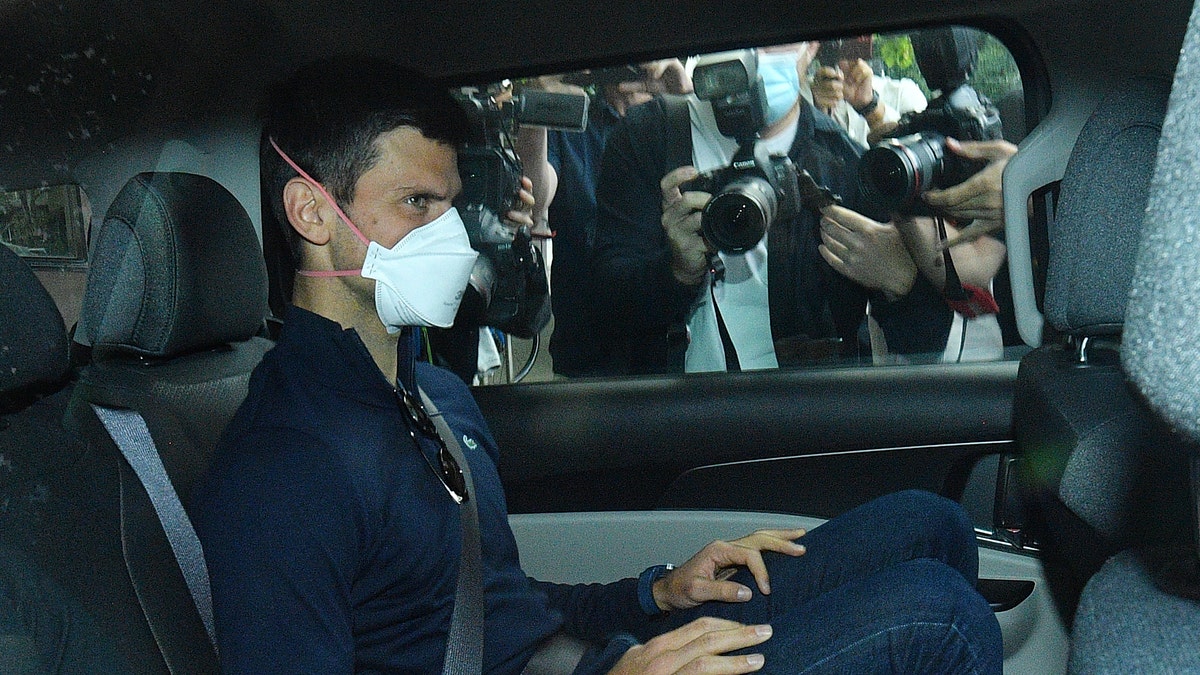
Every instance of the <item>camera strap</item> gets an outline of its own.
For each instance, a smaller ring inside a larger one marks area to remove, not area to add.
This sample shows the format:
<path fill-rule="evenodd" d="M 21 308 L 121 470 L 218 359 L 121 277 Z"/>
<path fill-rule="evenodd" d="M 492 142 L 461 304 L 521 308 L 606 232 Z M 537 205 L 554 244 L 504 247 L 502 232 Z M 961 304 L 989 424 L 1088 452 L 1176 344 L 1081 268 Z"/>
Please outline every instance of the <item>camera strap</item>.
<path fill-rule="evenodd" d="M 973 285 L 962 283 L 957 273 L 949 247 L 942 250 L 945 272 L 945 282 L 942 294 L 949 307 L 954 311 L 969 319 L 973 319 L 982 315 L 999 313 L 999 307 L 991 293 L 987 290 Z M 945 220 L 942 216 L 935 216 L 940 242 L 947 239 Z"/>

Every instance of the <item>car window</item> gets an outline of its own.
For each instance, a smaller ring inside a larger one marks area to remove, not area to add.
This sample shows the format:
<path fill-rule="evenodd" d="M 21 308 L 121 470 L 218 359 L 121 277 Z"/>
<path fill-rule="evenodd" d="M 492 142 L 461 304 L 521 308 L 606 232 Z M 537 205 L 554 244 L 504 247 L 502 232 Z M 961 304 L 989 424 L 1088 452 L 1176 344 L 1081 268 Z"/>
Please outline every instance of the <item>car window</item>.
<path fill-rule="evenodd" d="M 962 183 L 982 181 L 981 145 L 958 151 L 945 140 L 1019 143 L 1026 131 L 1024 88 L 1014 57 L 995 36 L 970 28 L 945 27 L 673 58 L 497 82 L 457 90 L 478 133 L 463 159 L 464 193 L 485 212 L 504 210 L 506 189 L 522 173 L 532 178 L 536 205 L 527 239 L 549 271 L 549 316 L 520 305 L 518 277 L 530 271 L 511 262 L 508 242 L 477 212 L 464 219 L 493 267 L 488 292 L 515 300 L 505 316 L 525 311 L 514 331 L 493 324 L 479 332 L 480 384 L 584 377 L 777 368 L 842 367 L 1013 359 L 1025 350 L 1013 322 L 1000 220 L 962 217 Z M 918 196 L 931 187 L 944 190 L 950 206 L 934 207 Z M 940 242 L 965 232 L 969 240 L 942 253 Z M 787 92 L 799 89 L 803 113 L 791 111 Z M 669 177 L 673 169 L 693 165 L 699 175 Z M 899 213 L 909 229 L 888 224 Z"/>
<path fill-rule="evenodd" d="M 66 265 L 86 262 L 86 225 L 90 218 L 90 207 L 82 190 L 75 184 L 0 192 L 0 241 L 34 265 Z"/>
<path fill-rule="evenodd" d="M 88 230 L 92 216 L 91 202 L 79 185 L 68 184 L 17 190 L 0 191 L 0 244 L 7 246 L 28 262 L 41 282 L 53 297 L 68 327 L 73 326 L 80 315 L 87 272 Z"/>

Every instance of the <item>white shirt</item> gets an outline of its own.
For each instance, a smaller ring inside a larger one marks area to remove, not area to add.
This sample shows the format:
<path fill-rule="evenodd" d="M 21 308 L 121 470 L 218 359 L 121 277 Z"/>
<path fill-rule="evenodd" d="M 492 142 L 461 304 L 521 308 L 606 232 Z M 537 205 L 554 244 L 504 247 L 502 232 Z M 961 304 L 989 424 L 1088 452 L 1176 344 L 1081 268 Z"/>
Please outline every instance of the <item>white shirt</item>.
<path fill-rule="evenodd" d="M 766 237 L 753 249 L 740 254 L 717 253 L 724 266 L 724 278 L 714 281 L 711 271 L 702 283 L 705 288 L 687 316 L 689 343 L 685 358 L 685 372 L 722 371 L 727 369 L 716 313 L 718 308 L 738 357 L 739 365 L 743 370 L 778 368 L 771 331 L 767 284 L 768 275 Z M 688 97 L 692 133 L 693 165 L 702 172 L 728 166 L 738 148 L 737 142 L 719 133 L 710 103 Z M 755 154 L 761 161 L 771 154 L 787 154 L 797 133 L 797 121 L 793 121 L 789 126 L 769 139 L 756 142 Z"/>
<path fill-rule="evenodd" d="M 898 80 L 882 75 L 874 75 L 872 81 L 875 92 L 879 95 L 880 105 L 885 105 L 884 121 L 897 122 L 903 114 L 911 112 L 920 112 L 926 109 L 928 102 L 916 82 L 908 78 Z M 855 111 L 844 98 L 829 114 L 846 131 L 850 138 L 864 148 L 868 147 L 869 125 L 864 117 Z M 813 102 L 812 92 L 807 83 L 803 83 L 801 92 L 807 101 Z"/>

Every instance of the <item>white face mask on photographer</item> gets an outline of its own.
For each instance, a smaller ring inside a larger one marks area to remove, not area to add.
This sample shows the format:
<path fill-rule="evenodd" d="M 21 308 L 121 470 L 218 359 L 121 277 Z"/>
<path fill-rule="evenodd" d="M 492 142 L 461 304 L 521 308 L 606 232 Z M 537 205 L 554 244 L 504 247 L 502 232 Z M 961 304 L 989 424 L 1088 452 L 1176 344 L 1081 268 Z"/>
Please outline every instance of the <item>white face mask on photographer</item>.
<path fill-rule="evenodd" d="M 781 119 L 792 109 L 800 95 L 800 84 L 797 66 L 799 54 L 793 51 L 781 52 L 767 52 L 759 51 L 757 55 L 757 66 L 758 74 L 763 80 L 768 106 L 767 125 L 773 124 Z"/>
<path fill-rule="evenodd" d="M 275 150 L 288 164 L 322 193 L 346 225 L 367 247 L 363 268 L 355 270 L 316 271 L 298 270 L 296 274 L 312 277 L 326 277 L 359 275 L 376 281 L 375 306 L 380 320 L 390 333 L 396 333 L 406 326 L 433 326 L 445 328 L 452 324 L 478 254 L 471 246 L 462 219 L 453 206 L 436 219 L 411 231 L 390 249 L 366 238 L 337 204 L 324 187 L 305 172 L 270 139 Z"/>

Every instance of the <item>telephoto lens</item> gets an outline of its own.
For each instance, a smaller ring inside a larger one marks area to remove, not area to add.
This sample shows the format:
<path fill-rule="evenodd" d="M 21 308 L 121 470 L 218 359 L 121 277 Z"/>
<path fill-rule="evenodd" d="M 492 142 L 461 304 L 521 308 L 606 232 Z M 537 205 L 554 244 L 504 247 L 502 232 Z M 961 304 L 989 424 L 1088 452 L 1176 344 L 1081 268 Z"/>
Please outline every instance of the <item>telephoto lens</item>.
<path fill-rule="evenodd" d="M 859 172 L 864 194 L 869 201 L 890 213 L 899 212 L 909 212 L 921 193 L 942 185 L 945 154 L 945 137 L 939 134 L 929 132 L 884 139 L 866 152 L 860 160 Z"/>

